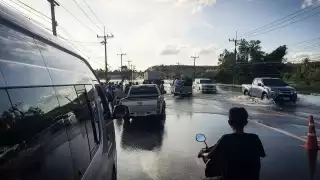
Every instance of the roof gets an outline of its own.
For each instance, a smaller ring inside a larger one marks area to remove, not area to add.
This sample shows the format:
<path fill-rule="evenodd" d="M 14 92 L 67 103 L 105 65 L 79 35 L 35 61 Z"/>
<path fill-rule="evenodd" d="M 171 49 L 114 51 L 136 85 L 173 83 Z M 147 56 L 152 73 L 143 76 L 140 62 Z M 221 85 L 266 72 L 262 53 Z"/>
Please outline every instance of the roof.
<path fill-rule="evenodd" d="M 80 55 L 69 45 L 60 39 L 55 36 L 54 36 L 41 28 L 37 24 L 18 13 L 11 10 L 12 9 L 0 3 L 0 20 L 4 19 L 4 20 L 8 21 L 10 25 L 15 26 L 26 32 L 28 34 L 30 34 L 36 38 L 37 38 L 51 45 L 55 46 L 60 49 L 65 51 L 70 54 L 77 57 L 81 60 L 89 67 L 96 77 L 98 79 L 94 71 L 90 65 L 85 58 L 84 58 Z"/>

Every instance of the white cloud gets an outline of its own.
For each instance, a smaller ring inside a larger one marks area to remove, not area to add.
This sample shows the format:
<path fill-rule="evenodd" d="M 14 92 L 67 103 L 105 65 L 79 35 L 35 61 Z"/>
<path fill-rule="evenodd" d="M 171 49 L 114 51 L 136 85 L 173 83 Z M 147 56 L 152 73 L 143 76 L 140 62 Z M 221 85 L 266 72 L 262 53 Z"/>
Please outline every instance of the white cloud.
<path fill-rule="evenodd" d="M 205 20 L 203 24 L 206 28 L 207 27 L 210 29 L 214 29 L 216 27 L 214 25 L 206 21 Z"/>
<path fill-rule="evenodd" d="M 192 6 L 192 14 L 194 14 L 202 11 L 204 7 L 209 6 L 216 4 L 216 0 L 173 0 L 171 1 L 175 1 L 175 6 L 180 7 L 188 6 Z M 166 0 L 169 1 L 171 0 Z"/>
<path fill-rule="evenodd" d="M 303 8 L 305 8 L 314 4 L 318 2 L 320 2 L 320 0 L 303 0 L 302 7 Z"/>
<path fill-rule="evenodd" d="M 162 55 L 176 55 L 180 52 L 180 48 L 175 46 L 169 45 L 165 47 L 164 48 L 160 53 Z"/>
<path fill-rule="evenodd" d="M 217 46 L 218 45 L 212 44 L 209 45 L 200 49 L 199 52 L 200 55 L 204 55 L 216 53 L 218 49 Z"/>
<path fill-rule="evenodd" d="M 200 11 L 204 8 L 215 4 L 216 0 L 111 0 L 107 1 L 103 0 L 87 1 L 87 2 L 105 26 L 107 31 L 113 33 L 115 37 L 108 40 L 108 63 L 112 69 L 118 69 L 120 66 L 120 57 L 116 55 L 121 50 L 128 55 L 122 58 L 126 60 L 130 59 L 137 69 L 142 70 L 157 64 L 176 64 L 177 61 L 185 64 L 192 63 L 189 58 L 193 47 L 195 46 L 194 40 L 198 34 L 190 34 L 190 30 L 205 19 L 204 14 Z M 91 32 L 79 23 L 66 11 L 60 6 L 56 8 L 56 19 L 58 23 L 58 34 L 62 35 L 61 26 L 73 37 L 67 37 L 77 41 L 90 42 L 94 41 L 98 42 L 102 40 L 95 38 L 97 34 L 102 35 L 102 31 L 95 27 L 75 4 L 73 1 L 61 1 L 60 3 L 85 24 L 95 31 L 96 33 Z M 83 53 L 95 60 L 88 60 L 91 65 L 95 68 L 104 68 L 104 50 L 103 46 L 86 46 L 79 44 L 80 48 Z M 22 0 L 27 4 L 44 13 L 50 17 L 50 9 L 47 1 Z M 77 1 L 84 10 L 95 22 L 95 18 L 86 6 L 83 1 Z M 52 25 L 22 9 L 21 10 L 37 20 L 44 23 L 50 30 Z M 212 57 L 208 58 L 202 57 L 199 63 L 205 64 L 212 61 Z M 204 25 L 209 31 L 213 26 L 208 23 Z M 162 56 L 165 54 L 176 54 L 173 56 Z M 191 14 L 196 9 L 197 15 Z"/>

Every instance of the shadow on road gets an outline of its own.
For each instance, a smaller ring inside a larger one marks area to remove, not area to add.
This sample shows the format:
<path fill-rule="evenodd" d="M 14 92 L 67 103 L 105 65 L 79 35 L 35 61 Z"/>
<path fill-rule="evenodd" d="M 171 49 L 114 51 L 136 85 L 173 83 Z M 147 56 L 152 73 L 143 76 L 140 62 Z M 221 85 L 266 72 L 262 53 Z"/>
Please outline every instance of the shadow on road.
<path fill-rule="evenodd" d="M 136 118 L 132 119 L 129 121 L 123 121 L 123 129 L 121 141 L 121 146 L 123 149 L 127 149 L 138 150 L 136 149 L 152 151 L 160 149 L 162 145 L 163 137 L 165 129 L 165 118 L 151 117 L 148 117 L 144 118 Z"/>

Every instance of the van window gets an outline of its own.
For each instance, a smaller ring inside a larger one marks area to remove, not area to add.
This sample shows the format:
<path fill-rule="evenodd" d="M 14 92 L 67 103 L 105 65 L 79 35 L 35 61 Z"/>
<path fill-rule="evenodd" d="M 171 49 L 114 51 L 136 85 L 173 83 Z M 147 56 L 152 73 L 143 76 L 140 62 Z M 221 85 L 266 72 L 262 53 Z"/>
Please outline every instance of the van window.
<path fill-rule="evenodd" d="M 17 144 L 17 140 L 13 141 L 13 139 L 10 135 L 11 128 L 14 126 L 14 113 L 9 100 L 6 90 L 2 89 L 0 89 L 0 99 L 1 97 L 0 106 L 0 150 L 0 154 L 1 154 L 7 149 Z"/>
<path fill-rule="evenodd" d="M 35 88 L 27 88 L 9 89 L 7 90 L 13 105 L 8 109 L 6 114 L 7 118 L 7 122 L 0 127 L 1 131 L 1 143 L 3 142 L 10 147 L 17 147 L 11 150 L 11 156 L 7 157 L 5 161 L 1 161 L 0 163 L 4 163 L 8 170 L 7 172 L 17 172 L 15 173 L 7 174 L 0 171 L 0 176 L 5 178 L 3 179 L 60 179 L 65 180 L 73 178 L 73 168 L 68 140 L 64 125 L 61 116 L 57 99 L 53 87 L 39 87 Z M 6 102 L 6 98 L 4 94 L 1 94 L 1 101 Z M 52 174 L 52 170 L 59 170 L 59 173 Z M 0 93 L 4 93 L 3 89 Z M 19 163 L 19 167 L 15 165 Z"/>
<path fill-rule="evenodd" d="M 90 150 L 94 149 L 92 147 L 96 146 L 96 144 L 99 144 L 101 135 L 100 128 L 99 119 L 99 115 L 97 102 L 95 99 L 95 93 L 97 93 L 95 89 L 94 89 L 92 85 L 85 85 L 86 90 L 88 99 L 89 107 L 91 108 L 92 116 L 92 120 L 90 126 L 88 124 L 88 134 L 90 146 L 92 149 Z"/>
<path fill-rule="evenodd" d="M 58 102 L 54 91 L 52 87 L 41 87 L 37 88 L 29 88 L 7 89 L 12 102 L 12 111 L 14 115 L 15 119 L 15 126 L 10 129 L 14 131 L 11 142 L 15 144 L 18 144 L 24 141 L 28 142 L 29 141 L 45 129 L 51 125 L 55 121 L 51 118 L 57 115 L 55 109 L 58 108 Z"/>
<path fill-rule="evenodd" d="M 65 117 L 65 122 L 70 148 L 74 166 L 74 174 L 77 180 L 81 178 L 88 166 L 90 162 L 90 154 L 86 127 L 87 121 L 90 121 L 90 116 L 88 113 L 88 108 L 84 99 L 81 94 L 77 94 L 75 86 L 62 86 L 58 87 L 54 87 L 56 92 L 60 106 L 62 109 L 61 111 Z"/>

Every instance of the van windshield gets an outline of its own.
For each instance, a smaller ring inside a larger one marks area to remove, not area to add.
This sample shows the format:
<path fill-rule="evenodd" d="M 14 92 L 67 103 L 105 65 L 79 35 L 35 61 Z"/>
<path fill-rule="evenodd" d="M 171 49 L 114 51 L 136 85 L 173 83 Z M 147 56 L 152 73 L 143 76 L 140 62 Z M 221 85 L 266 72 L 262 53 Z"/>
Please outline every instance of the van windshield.
<path fill-rule="evenodd" d="M 203 80 L 200 80 L 200 84 L 209 84 L 216 83 L 212 80 L 207 79 Z"/>

